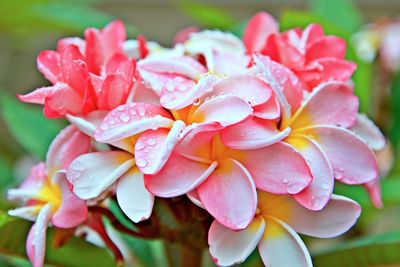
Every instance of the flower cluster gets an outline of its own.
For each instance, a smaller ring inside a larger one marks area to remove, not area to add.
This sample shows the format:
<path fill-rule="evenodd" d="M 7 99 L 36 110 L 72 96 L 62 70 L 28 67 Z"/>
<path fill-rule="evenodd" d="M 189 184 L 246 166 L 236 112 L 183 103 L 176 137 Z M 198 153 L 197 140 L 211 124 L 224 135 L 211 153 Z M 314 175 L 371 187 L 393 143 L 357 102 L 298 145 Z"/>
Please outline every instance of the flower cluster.
<path fill-rule="evenodd" d="M 208 241 L 211 255 L 218 265 L 226 266 L 244 261 L 257 245 L 266 266 L 312 266 L 310 256 L 298 233 L 324 238 L 336 236 L 345 232 L 355 223 L 361 212 L 360 206 L 351 199 L 333 194 L 334 180 L 347 184 L 362 184 L 367 188 L 375 205 L 381 206 L 377 164 L 373 150 L 381 150 L 385 144 L 385 138 L 367 117 L 358 113 L 358 99 L 354 94 L 350 79 L 356 67 L 354 63 L 345 60 L 345 42 L 338 37 L 325 35 L 319 24 L 279 33 L 277 23 L 269 14 L 261 12 L 249 20 L 242 40 L 231 34 L 218 31 L 190 29 L 179 33 L 174 48 L 165 48 L 141 38 L 127 41 L 123 23 L 115 21 L 102 30 L 87 29 L 85 39 L 69 38 L 60 41 L 56 51 L 43 51 L 38 58 L 38 68 L 52 84 L 20 97 L 22 101 L 44 105 L 44 115 L 50 118 L 65 117 L 72 124 L 57 137 L 50 148 L 46 162 L 34 167 L 26 182 L 18 189 L 9 190 L 10 198 L 22 199 L 27 206 L 10 211 L 11 215 L 37 220 L 27 240 L 28 255 L 35 267 L 43 265 L 45 235 L 43 229 L 50 223 L 56 227 L 73 228 L 87 220 L 87 206 L 115 195 L 121 209 L 135 224 L 151 217 L 155 197 L 170 198 L 186 195 L 193 203 L 206 211 L 214 220 L 209 229 Z"/>

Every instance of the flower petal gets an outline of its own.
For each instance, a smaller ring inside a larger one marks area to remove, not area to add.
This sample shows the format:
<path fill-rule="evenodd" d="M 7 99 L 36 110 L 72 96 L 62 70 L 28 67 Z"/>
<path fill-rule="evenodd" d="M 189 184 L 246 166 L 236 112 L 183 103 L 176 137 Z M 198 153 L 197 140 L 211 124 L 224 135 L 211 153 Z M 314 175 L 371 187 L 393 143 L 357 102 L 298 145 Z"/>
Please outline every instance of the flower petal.
<path fill-rule="evenodd" d="M 325 36 L 315 40 L 307 46 L 306 57 L 307 61 L 315 60 L 321 58 L 329 57 L 343 59 L 345 55 L 346 49 L 346 42 L 342 39 L 338 37 L 334 36 Z"/>
<path fill-rule="evenodd" d="M 163 168 L 155 175 L 145 175 L 145 184 L 147 189 L 156 196 L 163 197 L 173 197 L 185 194 L 191 191 L 204 181 L 214 170 L 217 166 L 217 162 L 214 162 L 210 165 L 194 161 L 186 158 L 178 154 L 173 153 Z"/>
<path fill-rule="evenodd" d="M 75 227 L 79 225 L 86 220 L 88 215 L 88 211 L 87 206 L 85 201 L 79 198 L 72 193 L 67 182 L 65 173 L 59 172 L 52 177 L 54 183 L 55 182 L 58 185 L 61 191 L 62 197 L 60 206 L 54 214 L 51 221 L 56 227 L 63 228 L 71 228 Z"/>
<path fill-rule="evenodd" d="M 179 120 L 174 122 L 173 127 L 169 130 L 165 129 L 149 130 L 145 132 L 140 136 L 136 142 L 134 155 L 135 155 L 136 164 L 143 174 L 154 174 L 158 173 L 168 160 L 168 159 L 179 140 L 179 136 L 186 124 L 182 121 Z"/>
<path fill-rule="evenodd" d="M 46 232 L 51 216 L 51 209 L 50 204 L 46 204 L 40 211 L 35 224 L 31 228 L 26 241 L 26 249 L 28 257 L 31 262 L 33 267 L 42 267 L 44 264 L 45 251 L 46 243 Z"/>
<path fill-rule="evenodd" d="M 44 105 L 47 97 L 50 97 L 55 89 L 55 87 L 53 86 L 48 86 L 50 87 L 45 87 L 39 88 L 25 95 L 17 95 L 18 99 L 23 102 L 29 103 L 38 104 Z"/>
<path fill-rule="evenodd" d="M 258 248 L 263 261 L 266 266 L 285 266 L 308 267 L 312 267 L 312 263 L 310 255 L 304 243 L 295 231 L 285 223 L 281 221 L 273 219 L 266 220 L 266 225 L 264 235 L 259 244 Z"/>
<path fill-rule="evenodd" d="M 346 128 L 351 126 L 355 123 L 358 109 L 358 98 L 354 95 L 351 87 L 345 83 L 332 81 L 320 85 L 317 89 L 315 89 L 301 108 L 297 112 L 294 116 L 290 124 L 290 125 L 293 130 L 314 125 L 331 125 L 344 127 Z"/>
<path fill-rule="evenodd" d="M 372 149 L 376 151 L 381 150 L 385 147 L 386 143 L 386 139 L 385 138 L 379 129 L 366 115 L 362 114 L 358 114 L 356 124 L 350 129 L 354 132 L 369 145 Z"/>
<path fill-rule="evenodd" d="M 170 118 L 170 116 L 163 108 L 149 104 L 143 103 L 129 103 L 120 106 L 111 111 L 104 119 L 100 126 L 96 130 L 94 134 L 96 141 L 104 143 L 107 143 L 120 140 L 150 129 L 156 129 L 161 127 L 165 127 L 169 128 L 173 122 Z"/>
<path fill-rule="evenodd" d="M 39 70 L 46 78 L 48 80 L 53 84 L 57 83 L 61 77 L 60 64 L 60 55 L 59 53 L 55 51 L 48 50 L 46 51 L 42 51 L 37 58 L 37 66 Z"/>
<path fill-rule="evenodd" d="M 162 91 L 160 100 L 160 104 L 164 107 L 168 109 L 181 109 L 190 105 L 198 98 L 202 97 L 207 91 L 211 91 L 214 84 L 219 80 L 216 76 L 212 75 L 205 75 L 196 83 L 192 85 L 192 81 L 186 83 L 184 78 L 178 76 L 174 79 L 167 79 Z"/>
<path fill-rule="evenodd" d="M 254 217 L 257 205 L 257 195 L 255 185 L 249 172 L 237 161 L 229 158 L 228 158 L 219 161 L 218 169 L 217 167 L 213 172 L 197 189 L 201 202 L 209 213 L 221 224 L 234 230 L 242 229 L 246 228 Z"/>
<path fill-rule="evenodd" d="M 164 58 L 150 58 L 142 60 L 138 63 L 138 67 L 145 70 L 158 73 L 165 73 L 176 74 L 184 76 L 193 80 L 197 80 L 202 74 L 206 73 L 206 68 L 197 61 L 191 58 L 186 56 L 187 57 Z"/>
<path fill-rule="evenodd" d="M 104 151 L 102 152 L 96 152 L 83 155 L 74 160 L 67 170 L 67 178 L 73 186 L 73 192 L 79 197 L 83 199 L 89 199 L 97 197 L 116 181 L 120 177 L 133 166 L 134 162 L 133 155 L 129 153 L 120 151 Z"/>
<path fill-rule="evenodd" d="M 269 36 L 273 33 L 278 33 L 278 25 L 276 21 L 272 16 L 265 12 L 259 12 L 250 19 L 247 24 L 243 34 L 243 41 L 246 48 L 249 53 L 257 52 L 261 51 L 264 47 Z"/>
<path fill-rule="evenodd" d="M 253 117 L 253 118 L 237 124 L 230 126 L 226 128 L 221 131 L 221 140 L 227 147 L 235 149 L 256 149 L 271 145 L 283 139 L 289 135 L 291 130 L 289 127 L 282 131 L 279 131 L 275 121 L 269 121 L 260 119 Z"/>
<path fill-rule="evenodd" d="M 211 224 L 208 235 L 208 240 L 210 253 L 215 263 L 219 266 L 230 266 L 244 262 L 245 260 L 257 246 L 264 233 L 265 225 L 264 219 L 260 216 L 257 216 L 248 227 L 242 230 L 236 231 L 227 228 L 216 221 Z"/>
<path fill-rule="evenodd" d="M 255 76 L 248 74 L 241 73 L 237 74 L 231 75 L 215 84 L 213 90 L 211 94 L 216 95 L 223 95 L 221 94 L 238 96 L 247 102 L 252 106 L 260 105 L 266 102 L 271 98 L 272 94 L 272 90 L 268 84 L 264 81 L 260 79 Z"/>
<path fill-rule="evenodd" d="M 255 117 L 267 120 L 270 120 L 279 119 L 281 113 L 281 109 L 278 101 L 275 97 L 271 97 L 268 101 L 260 105 L 253 107 L 254 111 L 254 113 L 253 113 Z"/>
<path fill-rule="evenodd" d="M 285 206 L 281 206 L 281 209 L 286 209 L 286 216 L 279 218 L 291 226 L 297 232 L 307 235 L 322 238 L 331 238 L 342 234 L 350 229 L 356 222 L 361 212 L 361 208 L 359 204 L 352 200 L 344 196 L 332 195 L 331 199 L 323 209 L 319 211 L 312 211 L 300 205 L 288 196 L 282 196 L 280 201 Z M 279 207 L 279 204 L 274 201 L 276 211 Z"/>
<path fill-rule="evenodd" d="M 365 184 L 364 183 L 364 188 L 365 188 L 374 207 L 380 209 L 378 208 L 383 208 L 382 195 L 380 181 L 380 179 L 378 178 L 374 180 Z"/>
<path fill-rule="evenodd" d="M 198 107 L 188 119 L 192 123 L 210 123 L 217 122 L 224 126 L 228 126 L 242 121 L 249 117 L 252 113 L 252 109 L 250 105 L 242 99 L 236 96 L 218 96 L 205 102 Z"/>
<path fill-rule="evenodd" d="M 330 199 L 333 191 L 334 181 L 334 177 L 333 170 L 326 156 L 317 142 L 305 136 L 296 135 L 289 137 L 286 141 L 298 149 L 306 161 L 310 169 L 313 179 L 309 186 L 297 194 L 293 195 L 296 201 L 305 207 L 311 210 L 321 210 L 327 203 Z"/>
<path fill-rule="evenodd" d="M 90 142 L 90 137 L 84 134 L 72 125 L 67 127 L 58 134 L 51 144 L 49 148 L 48 152 L 46 156 L 46 163 L 49 176 L 53 172 L 62 169 L 66 169 L 73 160 L 77 157 L 85 153 L 87 153 L 91 145 Z"/>
<path fill-rule="evenodd" d="M 304 132 L 318 142 L 328 158 L 334 170 L 335 178 L 344 183 L 351 184 L 360 184 L 372 181 L 378 177 L 378 169 L 376 159 L 374 154 L 367 144 L 349 130 L 342 128 L 331 126 L 314 126 L 305 131 Z"/>
<path fill-rule="evenodd" d="M 200 198 L 198 194 L 197 189 L 195 189 L 191 191 L 186 194 L 187 196 L 194 204 L 203 209 L 205 209 L 204 205 L 201 202 Z"/>
<path fill-rule="evenodd" d="M 84 133 L 91 137 L 93 137 L 95 129 L 100 125 L 106 115 L 107 115 L 108 111 L 98 110 L 91 112 L 85 116 L 75 116 L 68 114 L 66 115 L 66 119 L 77 128 Z"/>
<path fill-rule="evenodd" d="M 259 149 L 244 151 L 240 157 L 239 160 L 251 174 L 258 189 L 277 194 L 295 194 L 300 192 L 310 184 L 312 180 L 312 176 L 306 162 L 299 152 L 291 146 L 283 142 L 278 142 L 270 146 Z"/>
<path fill-rule="evenodd" d="M 116 189 L 117 200 L 122 210 L 133 222 L 137 223 L 150 217 L 153 207 L 154 201 L 154 197 L 145 187 L 143 174 L 136 168 L 131 168 L 128 172 L 119 179 Z"/>

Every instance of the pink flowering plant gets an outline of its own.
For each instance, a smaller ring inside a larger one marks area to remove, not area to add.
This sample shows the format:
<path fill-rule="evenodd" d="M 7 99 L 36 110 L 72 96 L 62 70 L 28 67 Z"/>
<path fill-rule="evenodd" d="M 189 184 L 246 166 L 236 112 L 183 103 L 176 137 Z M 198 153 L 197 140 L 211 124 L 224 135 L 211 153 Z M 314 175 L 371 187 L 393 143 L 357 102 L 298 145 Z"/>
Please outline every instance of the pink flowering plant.
<path fill-rule="evenodd" d="M 342 38 L 325 34 L 323 28 L 317 24 L 281 32 L 275 19 L 263 11 L 250 18 L 241 39 L 227 32 L 189 28 L 178 33 L 173 48 L 162 47 L 140 36 L 135 40 L 127 40 L 123 22 L 116 20 L 103 29 L 86 29 L 83 39 L 77 37 L 60 39 L 56 50 L 41 51 L 37 59 L 38 69 L 51 84 L 17 97 L 24 102 L 42 105 L 45 118 L 66 118 L 70 125 L 60 132 L 51 144 L 45 161 L 34 166 L 25 181 L 17 188 L 8 190 L 8 198 L 19 204 L 8 213 L 34 222 L 26 241 L 26 252 L 33 267 L 42 267 L 46 261 L 46 228 L 64 229 L 63 236 L 78 236 L 94 243 L 92 235 L 112 251 L 117 263 L 130 262 L 121 240 L 115 239 L 115 230 L 140 238 L 164 240 L 166 244 L 179 244 L 182 251 L 180 266 L 200 266 L 202 251 L 208 249 L 210 257 L 218 267 L 243 263 L 256 249 L 266 267 L 313 266 L 309 251 L 299 234 L 320 238 L 332 238 L 345 233 L 358 221 L 362 207 L 352 199 L 334 193 L 335 182 L 364 186 L 375 206 L 382 207 L 376 152 L 385 148 L 385 138 L 371 120 L 359 112 L 359 100 L 355 94 L 352 79 L 357 64 L 345 59 L 346 43 Z M 167 212 L 174 220 L 173 227 L 161 211 Z"/>

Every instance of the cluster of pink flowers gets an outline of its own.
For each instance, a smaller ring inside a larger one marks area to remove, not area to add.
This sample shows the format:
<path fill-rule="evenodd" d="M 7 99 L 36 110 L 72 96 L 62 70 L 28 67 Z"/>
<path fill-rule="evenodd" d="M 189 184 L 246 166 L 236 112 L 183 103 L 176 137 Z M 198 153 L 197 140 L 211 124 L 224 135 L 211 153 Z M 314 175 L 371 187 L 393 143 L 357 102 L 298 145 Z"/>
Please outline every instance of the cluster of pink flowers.
<path fill-rule="evenodd" d="M 373 150 L 383 149 L 385 139 L 373 123 L 358 111 L 358 99 L 354 94 L 350 78 L 356 67 L 354 63 L 345 60 L 345 42 L 338 37 L 325 35 L 320 25 L 310 25 L 304 30 L 294 29 L 281 33 L 275 20 L 262 11 L 249 20 L 242 40 L 229 33 L 214 30 L 184 31 L 178 34 L 174 48 L 165 48 L 144 39 L 127 40 L 123 24 L 117 20 L 101 30 L 87 29 L 85 39 L 69 38 L 60 40 L 56 51 L 43 51 L 38 58 L 38 68 L 52 84 L 20 97 L 22 101 L 44 105 L 44 115 L 50 118 L 66 117 L 72 125 L 57 136 L 50 148 L 46 162 L 35 166 L 22 187 L 8 191 L 10 198 L 23 200 L 26 206 L 12 210 L 10 214 L 36 221 L 27 240 L 27 253 L 34 266 L 43 266 L 45 230 L 49 223 L 61 228 L 75 227 L 87 221 L 87 207 L 115 194 L 121 209 L 134 223 L 151 217 L 155 197 L 170 198 L 185 195 L 196 205 L 204 209 L 215 219 L 209 230 L 208 241 L 211 255 L 218 265 L 226 266 L 244 261 L 257 246 L 266 266 L 312 266 L 311 258 L 298 233 L 323 238 L 333 237 L 345 232 L 355 223 L 361 212 L 360 206 L 351 199 L 333 194 L 334 180 L 347 184 L 362 184 L 367 188 L 375 205 L 381 205 L 377 163 Z"/>

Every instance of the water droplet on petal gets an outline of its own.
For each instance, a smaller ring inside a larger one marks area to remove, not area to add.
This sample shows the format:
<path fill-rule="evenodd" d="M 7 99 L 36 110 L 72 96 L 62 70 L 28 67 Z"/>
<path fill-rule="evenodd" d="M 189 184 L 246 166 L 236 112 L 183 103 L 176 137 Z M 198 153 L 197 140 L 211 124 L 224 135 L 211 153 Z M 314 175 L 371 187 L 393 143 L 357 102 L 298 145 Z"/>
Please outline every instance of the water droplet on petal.
<path fill-rule="evenodd" d="M 147 139 L 146 143 L 151 146 L 152 146 L 156 144 L 156 140 L 152 138 L 148 138 L 150 139 Z"/>
<path fill-rule="evenodd" d="M 108 130 L 109 129 L 109 125 L 104 123 L 102 125 L 101 123 L 100 129 L 104 131 Z"/>
<path fill-rule="evenodd" d="M 281 180 L 283 184 L 287 184 L 289 182 L 288 178 L 284 177 L 285 178 L 281 178 L 283 179 Z"/>
<path fill-rule="evenodd" d="M 321 188 L 325 190 L 329 189 L 329 185 L 326 183 L 322 183 Z"/>
<path fill-rule="evenodd" d="M 140 159 L 142 158 L 138 159 L 136 162 L 136 165 L 139 167 L 146 167 L 147 165 L 147 161 L 144 159 Z"/>
<path fill-rule="evenodd" d="M 136 143 L 135 148 L 136 150 L 140 150 L 144 149 L 145 145 L 144 146 L 143 142 L 140 141 Z"/>
<path fill-rule="evenodd" d="M 121 113 L 119 117 L 122 122 L 126 123 L 130 121 L 130 117 L 125 113 Z"/>

